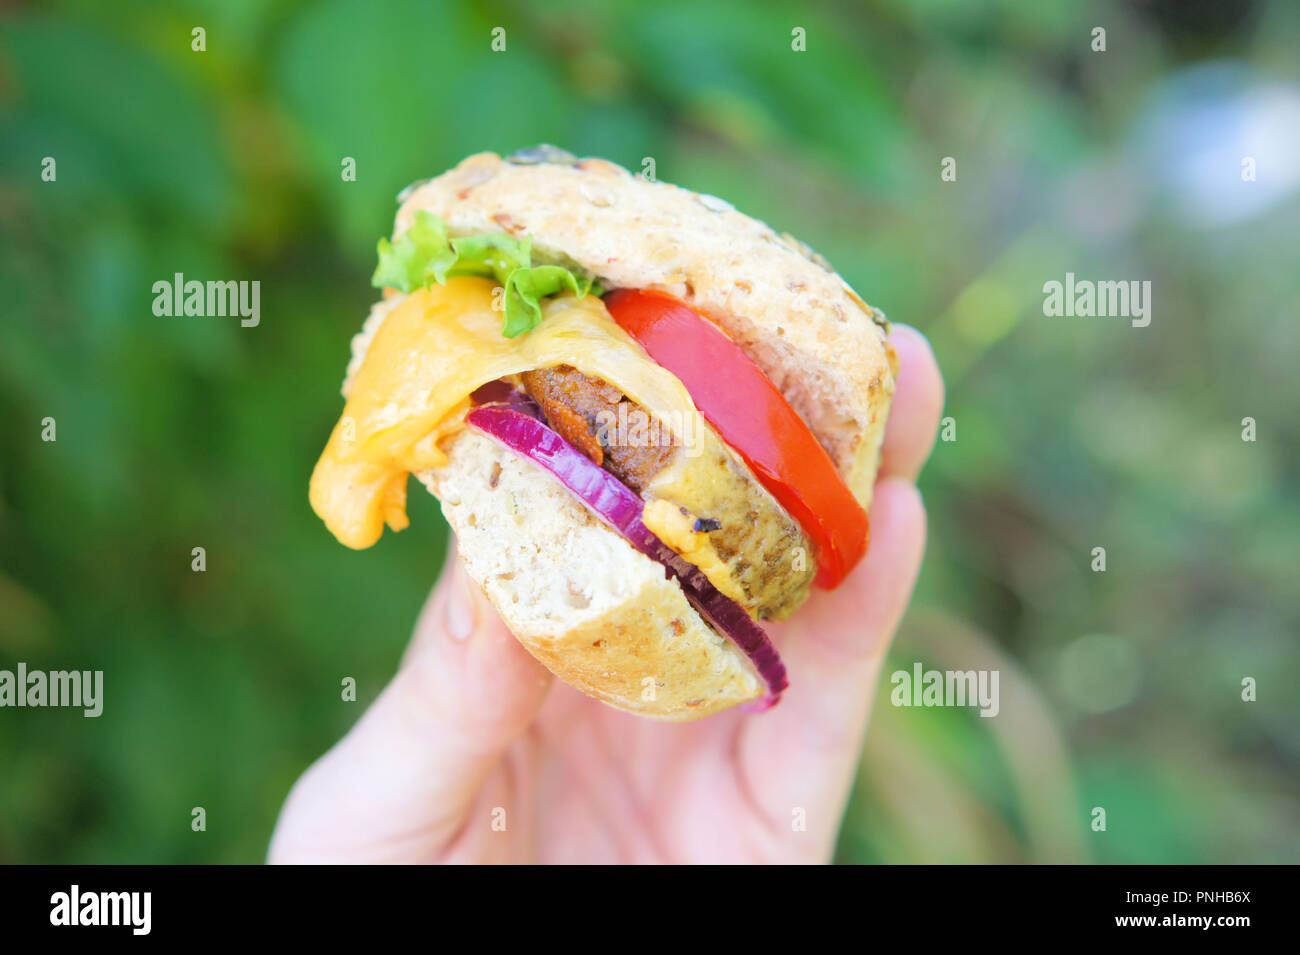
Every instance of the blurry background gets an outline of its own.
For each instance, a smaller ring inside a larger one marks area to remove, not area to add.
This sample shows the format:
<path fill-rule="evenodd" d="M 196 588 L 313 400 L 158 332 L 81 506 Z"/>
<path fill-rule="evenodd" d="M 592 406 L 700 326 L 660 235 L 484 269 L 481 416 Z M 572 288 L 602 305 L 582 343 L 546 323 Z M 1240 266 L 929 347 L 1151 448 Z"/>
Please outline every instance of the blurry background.
<path fill-rule="evenodd" d="M 957 441 L 939 444 L 923 480 L 932 537 L 917 598 L 888 667 L 1000 668 L 1002 711 L 893 709 L 885 683 L 837 856 L 844 861 L 1293 862 L 1300 858 L 1300 657 L 1296 587 L 1300 160 L 1299 7 L 1285 2 L 1016 3 L 1009 0 L 876 0 L 854 4 L 677 3 L 197 2 L 84 2 L 7 5 L 0 44 L 0 667 L 104 669 L 106 708 L 97 721 L 74 710 L 0 710 L 0 862 L 259 861 L 280 805 L 297 774 L 346 730 L 391 674 L 443 554 L 445 528 L 432 497 L 412 495 L 412 528 L 358 554 L 337 545 L 307 506 L 306 480 L 342 405 L 337 393 L 351 337 L 371 303 L 375 240 L 390 230 L 396 191 L 479 150 L 506 152 L 544 140 L 636 168 L 651 155 L 659 178 L 720 196 L 821 250 L 868 300 L 930 335 L 947 379 Z M 173 276 L 261 280 L 261 326 L 243 330 L 236 318 L 155 318 L 151 284 Z M 1151 280 L 1154 320 L 1044 318 L 1042 285 L 1070 271 L 1080 278 Z M 360 702 L 340 703 L 342 677 L 358 678 Z M 208 832 L 190 832 L 190 807 L 207 808 Z M 1092 806 L 1108 810 L 1107 833 L 1087 828 Z M 507 27 L 507 52 L 490 52 L 492 27 Z M 1258 680 L 1258 703 L 1240 701 L 1244 676 Z M 207 573 L 190 571 L 192 547 L 206 547 Z M 43 417 L 57 419 L 57 443 L 40 441 Z M 57 158 L 57 182 L 40 181 L 44 156 Z M 940 181 L 942 158 L 957 159 L 957 182 Z M 341 158 L 356 158 L 357 182 L 341 181 Z M 1242 442 L 1242 418 L 1257 419 L 1258 442 Z M 1095 546 L 1107 548 L 1107 572 L 1090 571 Z M 207 52 L 191 51 L 192 27 L 205 27 Z M 1092 27 L 1106 27 L 1106 52 L 1092 51 Z M 793 27 L 806 29 L 807 52 L 791 51 Z M 1245 156 L 1256 159 L 1258 181 L 1241 181 Z"/>

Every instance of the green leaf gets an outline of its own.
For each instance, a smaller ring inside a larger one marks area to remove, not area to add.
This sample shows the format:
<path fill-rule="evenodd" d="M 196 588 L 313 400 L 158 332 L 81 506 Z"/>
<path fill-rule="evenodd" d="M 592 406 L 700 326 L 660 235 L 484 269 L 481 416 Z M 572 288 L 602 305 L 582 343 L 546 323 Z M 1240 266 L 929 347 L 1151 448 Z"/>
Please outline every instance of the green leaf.
<path fill-rule="evenodd" d="M 528 267 L 531 263 L 531 236 L 520 240 L 505 234 L 491 234 L 457 238 L 450 240 L 458 258 L 451 275 L 477 275 L 490 276 L 503 285 L 514 270 Z"/>
<path fill-rule="evenodd" d="M 568 289 L 581 298 L 591 290 L 593 282 L 588 278 L 581 279 L 572 272 L 560 266 L 545 265 L 513 270 L 505 283 L 505 320 L 502 333 L 508 338 L 513 338 L 530 330 L 540 324 L 542 317 L 540 305 L 541 299 Z"/>
<path fill-rule="evenodd" d="M 422 210 L 416 213 L 415 222 L 395 243 L 381 237 L 378 244 L 379 263 L 372 278 L 372 285 L 379 288 L 392 287 L 408 293 L 433 281 L 444 284 L 449 269 L 456 264 L 457 254 L 448 239 L 445 223 L 438 217 Z"/>
<path fill-rule="evenodd" d="M 568 289 L 582 298 L 593 289 L 591 278 L 580 278 L 568 269 L 553 265 L 531 266 L 531 236 L 518 239 L 504 233 L 448 238 L 446 224 L 437 216 L 422 210 L 416 213 L 415 222 L 395 243 L 381 237 L 378 244 L 379 262 L 371 282 L 378 288 L 392 287 L 408 293 L 436 282 L 443 285 L 448 277 L 463 276 L 490 277 L 505 287 L 505 314 L 503 335 L 512 338 L 530 330 L 541 322 L 540 300 Z"/>

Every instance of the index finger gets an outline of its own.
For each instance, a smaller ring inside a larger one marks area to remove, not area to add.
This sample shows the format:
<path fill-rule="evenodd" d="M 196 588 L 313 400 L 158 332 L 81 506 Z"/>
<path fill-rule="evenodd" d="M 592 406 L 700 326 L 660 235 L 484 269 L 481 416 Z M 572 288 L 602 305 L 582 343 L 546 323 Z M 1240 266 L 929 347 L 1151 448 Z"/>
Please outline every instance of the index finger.
<path fill-rule="evenodd" d="M 895 323 L 892 327 L 889 340 L 897 352 L 899 364 L 898 380 L 881 452 L 881 464 L 878 478 L 900 476 L 915 482 L 930 453 L 936 438 L 944 401 L 944 384 L 932 350 L 924 335 L 912 327 Z"/>

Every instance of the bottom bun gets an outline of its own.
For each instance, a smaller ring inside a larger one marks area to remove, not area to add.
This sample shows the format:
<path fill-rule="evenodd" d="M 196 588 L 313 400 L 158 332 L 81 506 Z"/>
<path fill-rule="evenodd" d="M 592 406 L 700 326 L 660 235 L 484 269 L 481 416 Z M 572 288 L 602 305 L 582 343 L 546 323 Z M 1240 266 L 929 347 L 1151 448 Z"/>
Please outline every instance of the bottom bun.
<path fill-rule="evenodd" d="M 761 696 L 765 690 L 744 652 L 705 623 L 661 565 L 635 550 L 621 536 L 600 522 L 553 476 L 476 431 L 466 429 L 444 445 L 450 459 L 445 466 L 416 475 L 440 500 L 442 511 L 457 536 L 459 553 L 468 571 L 525 648 L 560 679 L 584 693 L 620 709 L 659 720 L 691 721 Z"/>

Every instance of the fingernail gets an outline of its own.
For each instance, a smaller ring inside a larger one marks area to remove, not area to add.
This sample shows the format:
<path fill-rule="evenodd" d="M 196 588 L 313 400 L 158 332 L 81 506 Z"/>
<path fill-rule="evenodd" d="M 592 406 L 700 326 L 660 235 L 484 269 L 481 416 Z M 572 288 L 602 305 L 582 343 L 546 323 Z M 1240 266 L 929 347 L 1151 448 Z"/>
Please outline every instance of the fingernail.
<path fill-rule="evenodd" d="M 475 585 L 458 560 L 451 571 L 453 578 L 449 583 L 448 596 L 445 608 L 445 627 L 448 634 L 457 641 L 464 641 L 473 633 L 476 621 L 476 595 L 469 590 Z"/>

